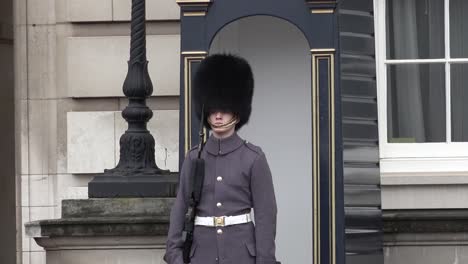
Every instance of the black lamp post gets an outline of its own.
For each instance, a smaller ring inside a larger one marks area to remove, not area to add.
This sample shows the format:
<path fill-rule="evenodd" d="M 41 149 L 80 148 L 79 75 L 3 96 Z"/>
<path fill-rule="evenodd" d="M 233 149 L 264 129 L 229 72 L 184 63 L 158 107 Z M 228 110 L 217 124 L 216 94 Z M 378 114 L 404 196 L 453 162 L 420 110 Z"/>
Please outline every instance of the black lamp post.
<path fill-rule="evenodd" d="M 147 129 L 147 122 L 153 117 L 153 112 L 146 104 L 146 99 L 153 93 L 153 86 L 147 69 L 148 63 L 146 56 L 146 33 L 145 0 L 132 0 L 130 60 L 128 62 L 128 72 L 123 85 L 123 92 L 130 102 L 121 114 L 128 123 L 128 130 L 120 137 L 120 159 L 118 164 L 114 169 L 105 170 L 104 175 L 95 177 L 88 185 L 89 189 L 88 197 L 93 198 L 118 197 L 166 197 L 175 196 L 178 176 L 168 171 L 159 169 L 155 162 L 155 140 Z"/>

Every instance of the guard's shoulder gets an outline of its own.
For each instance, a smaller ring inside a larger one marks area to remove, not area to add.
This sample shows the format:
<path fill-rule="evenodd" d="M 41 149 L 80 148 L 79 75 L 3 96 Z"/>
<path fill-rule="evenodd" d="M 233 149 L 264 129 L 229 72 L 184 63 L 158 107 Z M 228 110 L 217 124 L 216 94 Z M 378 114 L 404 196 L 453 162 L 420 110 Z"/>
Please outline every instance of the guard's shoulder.
<path fill-rule="evenodd" d="M 198 149 L 198 145 L 193 146 L 190 150 L 189 148 L 189 152 L 190 152 L 194 151 Z"/>
<path fill-rule="evenodd" d="M 258 146 L 253 144 L 252 143 L 248 141 L 244 141 L 244 145 L 250 150 L 259 155 L 261 155 L 263 152 L 261 148 L 261 147 Z"/>
<path fill-rule="evenodd" d="M 197 145 L 195 146 L 194 146 L 190 149 L 189 150 L 186 155 L 188 157 L 195 157 L 193 156 L 197 154 L 194 153 L 197 153 L 198 149 L 198 145 Z"/>

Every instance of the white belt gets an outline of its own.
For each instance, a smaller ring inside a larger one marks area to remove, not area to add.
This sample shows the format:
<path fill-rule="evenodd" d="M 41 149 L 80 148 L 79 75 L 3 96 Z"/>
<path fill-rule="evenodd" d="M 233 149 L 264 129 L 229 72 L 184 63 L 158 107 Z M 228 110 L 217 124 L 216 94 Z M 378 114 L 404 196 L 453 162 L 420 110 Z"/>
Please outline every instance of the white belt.
<path fill-rule="evenodd" d="M 204 217 L 196 216 L 195 219 L 195 225 L 208 226 L 214 227 L 225 226 L 240 224 L 247 223 L 252 221 L 251 216 L 250 214 L 241 214 L 243 215 L 232 216 L 210 217 Z"/>

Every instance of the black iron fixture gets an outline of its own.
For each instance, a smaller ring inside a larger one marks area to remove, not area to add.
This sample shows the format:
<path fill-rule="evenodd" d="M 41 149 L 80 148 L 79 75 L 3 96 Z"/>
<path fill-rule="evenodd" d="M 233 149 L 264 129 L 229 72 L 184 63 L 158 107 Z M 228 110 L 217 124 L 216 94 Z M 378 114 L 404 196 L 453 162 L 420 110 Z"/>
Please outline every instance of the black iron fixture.
<path fill-rule="evenodd" d="M 118 164 L 114 169 L 105 170 L 104 175 L 96 176 L 88 185 L 90 198 L 117 197 L 166 197 L 175 196 L 177 181 L 177 175 L 161 169 L 155 163 L 155 140 L 147 129 L 147 122 L 153 117 L 153 112 L 146 104 L 146 100 L 153 92 L 153 86 L 148 71 L 148 62 L 146 56 L 146 33 L 145 0 L 132 0 L 131 29 L 130 58 L 128 62 L 128 72 L 123 85 L 123 91 L 129 102 L 128 106 L 122 111 L 122 116 L 128 123 L 128 128 L 120 139 L 120 159 Z"/>

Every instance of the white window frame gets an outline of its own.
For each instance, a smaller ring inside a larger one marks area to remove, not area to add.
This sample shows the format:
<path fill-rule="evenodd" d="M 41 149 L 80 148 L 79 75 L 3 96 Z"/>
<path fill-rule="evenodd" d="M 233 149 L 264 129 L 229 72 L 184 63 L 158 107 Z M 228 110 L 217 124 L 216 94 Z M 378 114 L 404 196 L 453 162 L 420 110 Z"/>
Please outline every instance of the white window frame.
<path fill-rule="evenodd" d="M 458 59 L 451 58 L 450 53 L 450 27 L 449 6 L 450 0 L 444 0 L 444 20 L 445 58 L 437 59 L 425 59 L 391 60 L 387 59 L 386 34 L 386 0 L 374 0 L 375 45 L 376 49 L 377 94 L 379 127 L 379 144 L 381 171 L 382 175 L 389 174 L 445 175 L 449 174 L 454 175 L 458 175 L 465 172 L 468 176 L 468 142 L 451 142 L 451 101 L 450 91 L 451 71 L 450 73 L 451 64 L 462 63 L 468 63 L 468 58 Z M 434 143 L 388 143 L 387 126 L 387 65 L 406 64 L 409 63 L 445 63 L 446 117 L 446 142 Z"/>

